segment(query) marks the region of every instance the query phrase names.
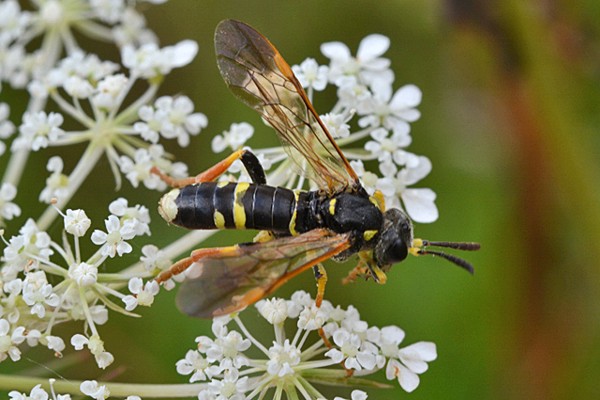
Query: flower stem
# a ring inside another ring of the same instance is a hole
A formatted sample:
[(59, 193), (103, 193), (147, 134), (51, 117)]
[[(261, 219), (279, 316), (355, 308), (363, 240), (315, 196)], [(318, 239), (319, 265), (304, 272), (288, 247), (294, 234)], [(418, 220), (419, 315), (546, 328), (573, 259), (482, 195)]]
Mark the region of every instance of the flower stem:
[[(146, 398), (184, 398), (195, 397), (207, 385), (201, 384), (152, 384), (99, 382), (98, 385), (106, 385), (112, 396), (124, 397), (134, 394)], [(49, 391), (50, 387), (48, 381), (38, 377), (28, 377), (9, 374), (0, 374), (0, 389), (7, 390), (30, 391), (36, 384), (41, 384), (44, 389)], [(81, 395), (80, 388), (82, 381), (74, 380), (58, 380), (53, 383), (54, 390), (58, 393), (64, 394)]]
[(49, 206), (38, 220), (37, 225), (40, 230), (46, 230), (58, 215), (54, 207), (61, 209), (66, 205), (79, 188), (85, 179), (90, 173), (98, 161), (102, 153), (102, 146), (96, 146), (93, 141), (88, 147), (75, 168), (69, 177), (69, 189), (66, 195), (57, 201), (57, 203), (53, 206)]

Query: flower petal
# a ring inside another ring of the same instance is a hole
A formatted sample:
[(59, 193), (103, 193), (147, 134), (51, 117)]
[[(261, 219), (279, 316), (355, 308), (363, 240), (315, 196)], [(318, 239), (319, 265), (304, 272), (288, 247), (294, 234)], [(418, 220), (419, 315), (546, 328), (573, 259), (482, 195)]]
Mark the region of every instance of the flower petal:
[(357, 58), (362, 61), (372, 60), (378, 57), (387, 51), (390, 45), (390, 39), (384, 35), (378, 34), (372, 34), (365, 37), (361, 42), (358, 49), (357, 54)]
[(435, 202), (436, 194), (430, 189), (424, 188), (422, 189), (406, 189), (401, 196), (406, 210), (409, 215), (414, 221), (422, 223), (431, 223), (438, 219), (439, 215)]
[(323, 55), (332, 60), (343, 61), (347, 60), (352, 57), (349, 49), (344, 43), (340, 42), (328, 42), (322, 44), (320, 48)]

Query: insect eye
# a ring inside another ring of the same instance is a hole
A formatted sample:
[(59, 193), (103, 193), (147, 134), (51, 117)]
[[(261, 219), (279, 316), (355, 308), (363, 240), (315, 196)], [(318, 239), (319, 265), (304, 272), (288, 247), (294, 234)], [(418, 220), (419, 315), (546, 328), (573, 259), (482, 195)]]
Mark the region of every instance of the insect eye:
[(375, 258), (379, 266), (388, 265), (402, 261), (408, 256), (408, 247), (412, 240), (412, 226), (409, 219), (404, 213), (397, 209), (388, 209), (384, 215), (384, 222), (382, 228), (380, 237), (375, 249)]
[(408, 248), (407, 244), (401, 235), (399, 235), (398, 231), (392, 227), (390, 227), (382, 232), (381, 236), (375, 250), (375, 258), (379, 266), (387, 265), (399, 262), (405, 259), (408, 254)]
[(408, 248), (407, 244), (403, 241), (401, 237), (397, 236), (388, 244), (388, 246), (385, 251), (385, 255), (388, 263), (394, 263), (399, 262), (403, 260), (407, 257), (408, 253)]

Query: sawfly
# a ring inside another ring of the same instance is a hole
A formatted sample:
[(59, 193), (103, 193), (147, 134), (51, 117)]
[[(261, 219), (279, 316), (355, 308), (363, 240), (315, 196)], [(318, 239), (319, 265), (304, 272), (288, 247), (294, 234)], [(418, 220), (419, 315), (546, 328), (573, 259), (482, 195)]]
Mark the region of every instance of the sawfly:
[[(347, 281), (360, 276), (385, 284), (386, 273), (394, 263), (402, 261), (409, 255), (434, 255), (442, 257), (472, 273), (473, 266), (463, 259), (431, 247), (470, 250), (480, 249), (478, 243), (436, 242), (413, 238), (413, 223), (401, 209), (385, 209), (381, 193), (369, 195), (317, 113), (290, 67), (269, 40), (247, 24), (232, 20), (224, 20), (216, 27), (215, 45), (219, 70), (227, 85), (238, 99), (260, 113), (262, 117), (276, 132), (296, 164), (302, 167), (302, 173), (319, 188), (312, 191), (297, 191), (268, 185), (263, 168), (254, 154), (242, 149), (195, 177), (175, 179), (153, 169), (173, 189), (162, 197), (159, 203), (159, 212), (167, 222), (190, 229), (253, 229), (261, 231), (254, 242), (218, 248), (197, 249), (155, 278), (159, 283), (187, 270), (178, 298), (178, 307), (189, 315), (208, 318), (238, 311), (271, 293), (287, 281), (311, 267), (317, 279), (317, 305), (321, 304), (327, 277), (321, 263), (329, 258), (342, 262), (352, 255), (358, 255), (358, 265), (349, 273)], [(216, 182), (235, 160), (241, 160), (253, 182)]]

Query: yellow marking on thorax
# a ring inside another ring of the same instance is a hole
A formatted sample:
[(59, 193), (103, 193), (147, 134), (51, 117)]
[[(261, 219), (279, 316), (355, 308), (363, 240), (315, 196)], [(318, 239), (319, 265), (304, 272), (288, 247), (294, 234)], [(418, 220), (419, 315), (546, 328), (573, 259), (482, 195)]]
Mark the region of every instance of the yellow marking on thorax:
[(378, 230), (368, 230), (363, 232), (363, 237), (367, 242), (371, 240), (378, 232)]
[(384, 212), (385, 210), (385, 200), (384, 196), (382, 192), (378, 190), (376, 190), (373, 195), (369, 197), (369, 199), (380, 211)]
[(230, 183), (232, 182), (227, 181), (223, 180), (225, 181), (221, 181), (217, 182), (217, 186), (218, 188), (222, 188), (226, 186)]
[(219, 229), (224, 229), (225, 227), (225, 220), (224, 215), (217, 210), (215, 210), (213, 217), (214, 223), (216, 228)]
[(292, 236), (296, 236), (299, 234), (298, 233), (295, 228), (296, 226), (297, 211), (298, 205), (299, 191), (294, 191), (295, 201), (295, 205), (294, 209), (288, 228)]
[(335, 208), (337, 200), (338, 199), (333, 199), (329, 201), (329, 212), (331, 215), (335, 215)]
[(236, 185), (234, 195), (233, 214), (234, 224), (237, 229), (242, 229), (246, 228), (246, 215), (245, 210), (242, 203), (242, 199), (245, 193), (250, 185), (248, 182), (241, 182)]

